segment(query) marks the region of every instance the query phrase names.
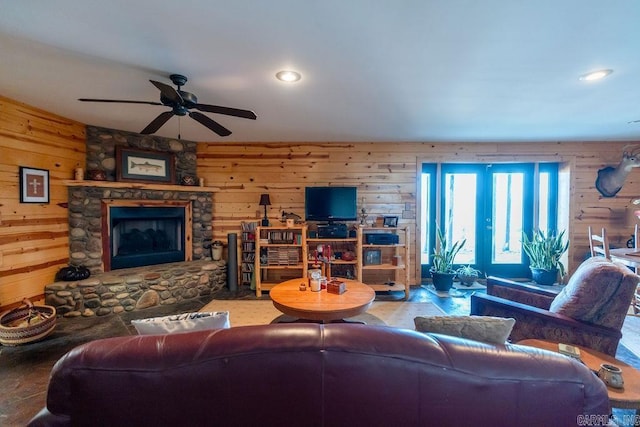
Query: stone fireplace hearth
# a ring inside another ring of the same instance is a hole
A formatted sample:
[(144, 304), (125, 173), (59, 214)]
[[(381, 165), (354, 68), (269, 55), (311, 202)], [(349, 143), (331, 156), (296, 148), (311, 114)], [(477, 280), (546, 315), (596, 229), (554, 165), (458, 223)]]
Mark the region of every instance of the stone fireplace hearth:
[(224, 260), (218, 261), (200, 260), (200, 261), (172, 263), (117, 270), (96, 275), (80, 281), (56, 282), (45, 286), (45, 303), (55, 307), (58, 314), (67, 317), (82, 317), (103, 316), (125, 312), (143, 310), (150, 307), (175, 304), (185, 300), (206, 297), (218, 291), (227, 284), (227, 266)]

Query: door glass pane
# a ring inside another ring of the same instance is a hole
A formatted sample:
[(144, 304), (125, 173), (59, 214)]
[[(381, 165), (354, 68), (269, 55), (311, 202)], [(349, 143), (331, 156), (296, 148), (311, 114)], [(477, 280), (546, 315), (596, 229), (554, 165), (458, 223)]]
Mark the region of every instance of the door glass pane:
[(429, 245), (430, 240), (429, 237), (429, 233), (428, 218), (431, 218), (431, 205), (429, 202), (431, 199), (430, 195), (431, 175), (427, 173), (421, 173), (421, 222), (420, 220), (421, 227), (421, 245), (420, 256), (422, 265), (430, 264), (430, 255), (431, 251)]
[(521, 243), (523, 227), (523, 207), (524, 173), (503, 173), (495, 172), (493, 176), (493, 200), (491, 224), (492, 224), (492, 249), (491, 262), (497, 264), (517, 264), (522, 262), (522, 248)]
[(538, 228), (547, 234), (551, 231), (556, 231), (549, 229), (550, 206), (549, 205), (550, 179), (550, 174), (547, 172), (543, 172), (541, 171), (539, 175), (539, 192), (538, 196), (539, 206), (539, 221)]
[(448, 241), (453, 242), (466, 239), (466, 244), (457, 255), (454, 261), (455, 264), (476, 264), (476, 218), (477, 208), (476, 204), (477, 174), (473, 173), (445, 173), (444, 202), (444, 224), (439, 225), (446, 234)]

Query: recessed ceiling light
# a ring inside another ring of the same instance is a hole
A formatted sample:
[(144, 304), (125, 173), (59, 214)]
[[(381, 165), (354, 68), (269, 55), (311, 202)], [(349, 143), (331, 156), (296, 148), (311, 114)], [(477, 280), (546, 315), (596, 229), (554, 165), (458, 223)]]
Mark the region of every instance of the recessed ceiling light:
[(300, 80), (301, 78), (301, 74), (297, 72), (289, 70), (284, 70), (277, 73), (276, 74), (276, 78), (281, 81), (286, 82), (296, 82)]
[(602, 69), (604, 70), (600, 70), (592, 72), (582, 75), (579, 79), (585, 81), (593, 81), (601, 79), (607, 76), (613, 72), (613, 70), (609, 69)]

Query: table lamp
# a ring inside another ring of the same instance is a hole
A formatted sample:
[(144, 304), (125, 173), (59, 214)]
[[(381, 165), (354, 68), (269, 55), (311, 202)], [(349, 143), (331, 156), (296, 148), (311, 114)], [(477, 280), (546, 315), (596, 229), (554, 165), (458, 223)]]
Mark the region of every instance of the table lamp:
[(262, 220), (261, 225), (264, 226), (269, 226), (269, 221), (267, 215), (267, 206), (271, 205), (270, 198), (269, 194), (263, 194), (260, 196), (260, 200), (259, 204), (260, 206), (264, 206), (264, 217)]

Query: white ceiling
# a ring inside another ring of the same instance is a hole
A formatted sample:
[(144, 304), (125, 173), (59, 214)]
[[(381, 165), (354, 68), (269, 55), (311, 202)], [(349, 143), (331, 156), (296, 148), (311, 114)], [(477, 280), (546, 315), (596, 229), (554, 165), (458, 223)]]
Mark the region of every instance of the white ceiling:
[[(198, 141), (485, 141), (640, 140), (640, 116), (640, 0), (345, 0), (80, 0), (0, 0), (0, 94), (86, 124), (138, 132), (168, 107), (160, 106), (78, 102), (77, 97), (159, 101), (159, 91), (148, 79), (170, 83), (169, 74), (185, 74), (190, 80), (182, 89), (197, 94), (199, 102), (253, 110), (258, 117), (257, 121), (206, 113), (234, 133), (223, 139), (190, 118), (172, 118), (156, 134)], [(277, 71), (288, 68), (300, 71), (304, 78), (296, 84), (281, 83), (273, 77)], [(588, 83), (578, 80), (580, 75), (603, 67), (615, 70), (606, 80)]]

